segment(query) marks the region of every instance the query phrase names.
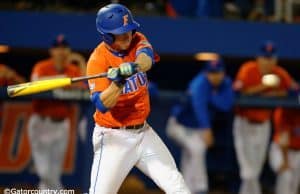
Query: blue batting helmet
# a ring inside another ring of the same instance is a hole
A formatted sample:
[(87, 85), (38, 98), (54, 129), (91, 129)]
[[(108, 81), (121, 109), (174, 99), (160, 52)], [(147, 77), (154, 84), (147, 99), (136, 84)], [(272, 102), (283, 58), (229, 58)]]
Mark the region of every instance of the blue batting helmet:
[(127, 32), (136, 30), (140, 25), (134, 20), (132, 15), (129, 9), (124, 6), (120, 4), (110, 4), (103, 7), (98, 11), (96, 19), (96, 27), (97, 29), (100, 33), (102, 37), (103, 41), (110, 45), (114, 42), (114, 35), (122, 34)]

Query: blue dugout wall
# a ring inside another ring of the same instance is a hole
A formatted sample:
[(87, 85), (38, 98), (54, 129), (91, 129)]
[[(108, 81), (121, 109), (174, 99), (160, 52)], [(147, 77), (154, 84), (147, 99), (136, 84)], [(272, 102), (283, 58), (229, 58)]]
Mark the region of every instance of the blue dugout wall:
[[(220, 53), (227, 56), (239, 56), (246, 57), (255, 55), (257, 52), (258, 44), (264, 40), (273, 40), (277, 43), (279, 50), (279, 57), (300, 59), (299, 47), (300, 43), (299, 35), (300, 33), (300, 25), (295, 24), (263, 23), (254, 23), (242, 21), (230, 21), (203, 19), (190, 19), (186, 18), (174, 19), (163, 17), (136, 17), (137, 21), (142, 24), (141, 31), (146, 34), (158, 52), (162, 54), (167, 54), (190, 55), (200, 51), (212, 51)], [(95, 47), (101, 41), (95, 27), (95, 14), (71, 13), (66, 14), (31, 12), (0, 12), (0, 19), (1, 23), (0, 30), (0, 43), (10, 45), (14, 47), (33, 48), (48, 48), (53, 38), (60, 33), (64, 33), (68, 38), (73, 48), (82, 50), (89, 50)]]

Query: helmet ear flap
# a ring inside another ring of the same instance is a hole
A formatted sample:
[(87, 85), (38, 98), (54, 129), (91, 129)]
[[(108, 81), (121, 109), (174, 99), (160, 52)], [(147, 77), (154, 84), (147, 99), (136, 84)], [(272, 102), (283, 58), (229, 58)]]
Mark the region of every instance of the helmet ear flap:
[(101, 35), (102, 40), (109, 45), (113, 44), (113, 43), (115, 39), (113, 34), (109, 33), (100, 33)]

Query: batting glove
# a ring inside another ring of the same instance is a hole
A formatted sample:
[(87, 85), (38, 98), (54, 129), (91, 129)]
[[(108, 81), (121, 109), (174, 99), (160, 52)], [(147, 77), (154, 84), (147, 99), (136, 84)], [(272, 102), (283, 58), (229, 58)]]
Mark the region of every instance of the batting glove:
[(122, 63), (119, 68), (120, 70), (120, 75), (127, 77), (128, 77), (136, 73), (137, 73), (137, 64), (135, 63), (129, 62), (125, 62), (127, 63)]
[(107, 78), (112, 81), (116, 83), (116, 84), (120, 86), (125, 84), (126, 80), (120, 73), (120, 69), (118, 68), (109, 68), (107, 74)]

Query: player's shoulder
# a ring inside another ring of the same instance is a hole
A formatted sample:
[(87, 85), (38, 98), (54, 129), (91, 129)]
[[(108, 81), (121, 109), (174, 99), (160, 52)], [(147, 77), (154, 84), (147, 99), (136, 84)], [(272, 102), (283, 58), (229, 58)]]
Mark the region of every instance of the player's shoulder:
[(273, 70), (274, 73), (277, 74), (286, 74), (287, 73), (288, 75), (288, 72), (282, 67), (278, 65), (276, 65)]
[(10, 67), (4, 64), (0, 64), (0, 71), (3, 72), (7, 72), (14, 71), (14, 70), (10, 68)]
[(93, 51), (91, 55), (91, 56), (95, 56), (93, 57), (99, 56), (99, 55), (104, 53), (106, 49), (105, 44), (106, 43), (103, 42), (99, 43), (95, 49)]
[(194, 78), (192, 81), (194, 83), (205, 84), (207, 79), (206, 78), (205, 73), (203, 72), (199, 72)]
[(202, 72), (201, 72), (197, 74), (191, 81), (189, 85), (189, 89), (193, 90), (193, 89), (205, 86), (207, 86), (207, 80), (205, 74)]
[(245, 62), (241, 65), (241, 69), (251, 70), (257, 68), (258, 65), (256, 61), (254, 60), (250, 60)]
[(0, 64), (0, 69), (1, 71), (5, 71), (9, 68), (4, 64)]
[(140, 32), (136, 32), (135, 34), (135, 38), (142, 40), (146, 40), (147, 39), (145, 35), (144, 34)]
[(145, 35), (140, 32), (136, 32), (133, 39), (133, 44), (136, 45), (140, 45), (142, 44), (143, 46), (147, 46), (151, 47), (151, 45), (149, 41), (148, 40)]
[(103, 42), (99, 44), (98, 45), (95, 49), (94, 49), (90, 55), (87, 65), (88, 66), (93, 65), (95, 61), (100, 61), (105, 59), (106, 51), (105, 43)]
[(53, 66), (53, 61), (49, 58), (50, 59), (46, 59), (38, 61), (34, 66), (34, 69), (47, 69), (52, 66)]

